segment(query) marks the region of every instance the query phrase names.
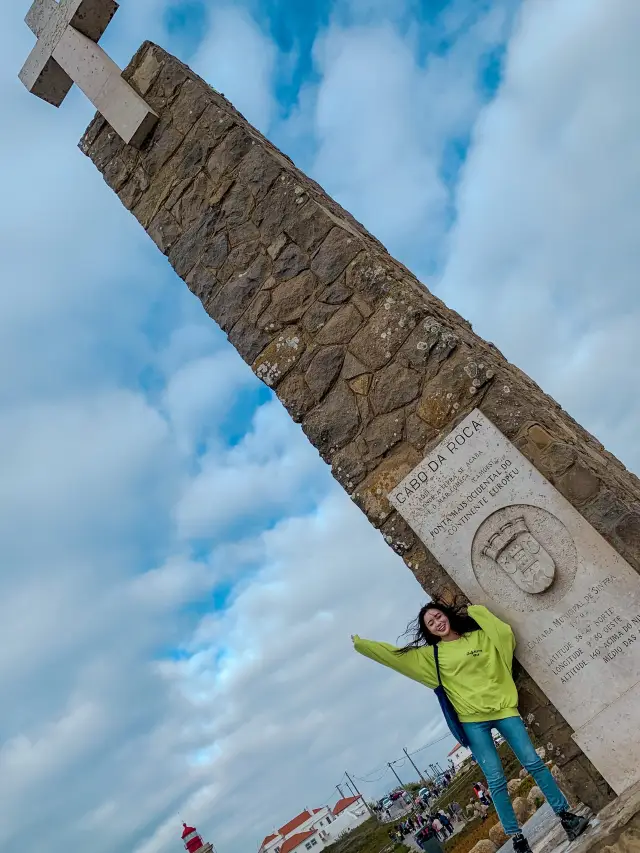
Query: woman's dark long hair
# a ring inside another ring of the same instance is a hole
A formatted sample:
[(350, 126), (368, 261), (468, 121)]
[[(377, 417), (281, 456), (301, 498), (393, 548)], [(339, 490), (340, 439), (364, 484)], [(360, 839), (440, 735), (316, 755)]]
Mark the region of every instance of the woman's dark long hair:
[(425, 626), (424, 617), (427, 612), (432, 609), (438, 609), (447, 616), (452, 630), (461, 636), (480, 629), (478, 623), (467, 613), (466, 604), (458, 599), (448, 602), (438, 598), (434, 599), (422, 607), (416, 619), (409, 623), (403, 637), (411, 637), (410, 641), (404, 646), (396, 650), (396, 654), (405, 654), (411, 650), (428, 645), (432, 646), (437, 644), (441, 639), (429, 632)]

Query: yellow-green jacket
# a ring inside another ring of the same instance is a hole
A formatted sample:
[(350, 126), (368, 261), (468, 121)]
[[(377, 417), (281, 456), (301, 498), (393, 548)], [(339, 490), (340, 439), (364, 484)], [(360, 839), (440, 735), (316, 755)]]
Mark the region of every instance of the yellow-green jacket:
[[(480, 630), (471, 632), (457, 640), (439, 643), (438, 649), (442, 683), (462, 722), (481, 722), (500, 719), (518, 715), (518, 699), (517, 690), (511, 673), (515, 640), (511, 627), (496, 617), (485, 606), (473, 605), (468, 608), (468, 614), (480, 625)], [(433, 647), (425, 646), (413, 649), (402, 655), (396, 654), (396, 647), (389, 644), (362, 639), (356, 635), (353, 642), (356, 651), (432, 689), (438, 684)]]

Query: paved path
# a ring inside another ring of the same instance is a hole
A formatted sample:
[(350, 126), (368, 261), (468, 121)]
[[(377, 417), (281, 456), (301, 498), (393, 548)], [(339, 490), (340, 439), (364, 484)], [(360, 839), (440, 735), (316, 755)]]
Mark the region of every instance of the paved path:
[(390, 814), (390, 818), (386, 818), (384, 812), (381, 813), (380, 822), (388, 824), (389, 823), (401, 822), (413, 809), (413, 804), (409, 805), (400, 800), (395, 800), (389, 810)]
[[(421, 851), (421, 849), (415, 840), (414, 841), (413, 834), (404, 838), (403, 841), (404, 845), (408, 847), (413, 850), (417, 850)], [(454, 835), (449, 837), (454, 837), (465, 828), (466, 824), (464, 823), (453, 823), (454, 829)]]
[[(527, 838), (534, 853), (569, 853), (572, 845), (568, 840), (559, 820), (549, 805), (545, 803), (523, 827), (523, 832)], [(513, 846), (510, 839), (497, 853), (513, 853)], [(589, 828), (585, 834), (595, 832), (599, 823), (598, 818), (594, 817)], [(576, 809), (577, 813), (587, 813), (587, 809)]]
[[(534, 853), (570, 853), (572, 847), (567, 838), (558, 819), (549, 805), (545, 803), (522, 828)], [(413, 850), (421, 850), (411, 835), (404, 839), (403, 844)], [(499, 849), (498, 853), (514, 853), (511, 840)], [(591, 827), (584, 836), (592, 832), (596, 834), (599, 821), (595, 816), (591, 823)], [(464, 828), (464, 824), (455, 825), (455, 835)], [(586, 812), (586, 810), (577, 809), (578, 813)]]

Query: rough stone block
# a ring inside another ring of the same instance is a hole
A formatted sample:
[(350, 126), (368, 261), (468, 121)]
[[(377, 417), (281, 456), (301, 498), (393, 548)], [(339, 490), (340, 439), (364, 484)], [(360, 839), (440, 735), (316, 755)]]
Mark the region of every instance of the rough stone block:
[(533, 786), (530, 790), (527, 796), (527, 800), (531, 809), (536, 810), (544, 803), (545, 799), (541, 789), (537, 786)]
[(321, 295), (321, 300), (329, 304), (342, 304), (349, 301), (352, 297), (353, 293), (350, 289), (346, 287), (345, 281), (345, 277), (341, 276), (334, 284), (329, 286)]
[(419, 457), (415, 450), (407, 445), (401, 445), (379, 464), (374, 472), (367, 477), (354, 495), (356, 502), (376, 527), (380, 527), (389, 517), (393, 511), (387, 496), (392, 490), (417, 464)]
[(287, 223), (287, 235), (307, 253), (312, 253), (325, 238), (333, 226), (333, 222), (314, 200), (308, 200), (298, 208), (297, 215)]
[(137, 66), (129, 78), (129, 81), (140, 95), (145, 96), (151, 87), (161, 70), (163, 64), (158, 54), (150, 45), (144, 52)]
[(561, 442), (553, 442), (545, 447), (540, 455), (541, 463), (545, 470), (551, 475), (560, 475), (567, 471), (573, 464), (576, 460), (577, 455), (575, 449), (569, 445)]
[(300, 423), (306, 414), (312, 409), (316, 402), (315, 398), (305, 381), (303, 377), (298, 374), (294, 374), (286, 378), (280, 385), (278, 389), (278, 394), (279, 398), (295, 422)]
[(421, 451), (426, 447), (427, 443), (433, 440), (437, 435), (437, 430), (426, 424), (414, 411), (406, 416), (405, 435), (407, 440), (416, 450)]
[(206, 91), (194, 80), (187, 79), (183, 85), (173, 106), (172, 113), (172, 122), (174, 126), (181, 134), (186, 135), (203, 113), (209, 102)]
[[(271, 187), (281, 173), (282, 169), (281, 163), (277, 160), (262, 145), (256, 144), (254, 140), (239, 166), (237, 173), (238, 180), (248, 187), (254, 199), (259, 202), (265, 198)], [(304, 250), (308, 250), (309, 246), (304, 246)], [(299, 242), (294, 238), (294, 242)]]
[(260, 319), (260, 325), (267, 329), (276, 329), (300, 319), (311, 305), (314, 299), (314, 295), (317, 288), (317, 281), (311, 272), (307, 270), (288, 281), (274, 287), (272, 291), (272, 302), (268, 311), (266, 311)]
[(266, 254), (259, 254), (247, 269), (233, 277), (217, 291), (205, 306), (208, 312), (213, 316), (224, 331), (228, 332), (240, 318), (251, 301), (269, 275), (270, 267), (270, 262)]
[(640, 552), (640, 513), (634, 512), (630, 512), (622, 518), (615, 529), (615, 533), (620, 542), (628, 549), (636, 553)]
[(471, 849), (471, 853), (496, 853), (497, 848), (495, 844), (489, 839), (482, 839), (475, 844)]
[(273, 242), (281, 233), (286, 232), (302, 249), (306, 250), (305, 242), (295, 235), (295, 230), (292, 226), (296, 221), (300, 208), (297, 203), (299, 196), (295, 194), (296, 182), (294, 178), (282, 173), (271, 187), (262, 200), (257, 203), (253, 220), (260, 230), (264, 241), (267, 245)]
[(533, 810), (526, 798), (517, 796), (513, 801), (512, 805), (518, 821), (521, 826), (524, 825), (531, 815)]
[(311, 267), (321, 283), (328, 285), (335, 281), (344, 271), (349, 264), (362, 249), (362, 243), (349, 232), (341, 228), (336, 227), (331, 230), (314, 256)]
[(273, 272), (274, 277), (281, 281), (286, 281), (294, 278), (304, 271), (309, 269), (309, 257), (295, 243), (291, 242), (279, 253), (274, 261)]
[(436, 375), (441, 365), (453, 352), (460, 343), (459, 337), (433, 317), (426, 317), (411, 334), (402, 348), (398, 357), (400, 362), (416, 369), (420, 369), (424, 378), (429, 379)]
[(389, 362), (405, 341), (417, 324), (426, 308), (402, 298), (395, 298), (388, 296), (351, 343), (349, 349), (352, 354), (371, 369), (379, 369)]
[(366, 397), (370, 389), (372, 378), (372, 374), (366, 373), (357, 376), (349, 381), (349, 386), (357, 395)]
[(312, 304), (305, 314), (303, 321), (304, 328), (311, 334), (316, 335), (331, 319), (340, 309), (340, 306), (334, 305), (329, 305), (319, 302)]
[(346, 305), (339, 308), (336, 312), (323, 326), (317, 333), (317, 340), (321, 345), (336, 344), (347, 344), (354, 336), (363, 323), (363, 319), (359, 312), (352, 305)]
[(500, 822), (490, 828), (489, 833), (489, 840), (494, 844), (497, 849), (500, 849), (509, 839), (504, 830)]
[(410, 527), (402, 517), (398, 513), (393, 513), (381, 528), (381, 532), (388, 545), (398, 554), (403, 555), (409, 553), (416, 541), (416, 536)]
[(366, 443), (369, 459), (375, 459), (385, 454), (393, 447), (402, 441), (404, 429), (404, 413), (400, 411), (393, 411), (374, 418), (368, 423), (363, 433), (363, 437)]
[(179, 224), (173, 216), (166, 210), (161, 210), (151, 222), (148, 229), (148, 233), (162, 252), (167, 254), (180, 235), (181, 231)]
[(595, 496), (600, 488), (600, 480), (587, 467), (575, 462), (563, 476), (558, 479), (556, 484), (558, 489), (576, 506), (580, 506)]
[(371, 404), (375, 413), (382, 414), (395, 410), (409, 403), (417, 397), (421, 390), (422, 376), (416, 371), (406, 368), (399, 364), (392, 363), (378, 372), (375, 377), (371, 391)]
[(507, 790), (510, 797), (515, 796), (519, 791), (522, 783), (520, 779), (510, 779), (507, 784)]
[[(207, 163), (207, 168), (213, 182), (217, 184), (234, 171), (254, 144), (252, 137), (246, 130), (236, 125), (224, 136), (219, 144), (211, 154)], [(242, 181), (241, 185), (246, 186)]]
[(445, 363), (437, 377), (425, 387), (417, 413), (428, 425), (436, 429), (441, 429), (451, 420), (474, 404), (478, 390), (493, 378), (493, 371), (483, 362), (477, 363), (469, 353), (462, 350)]
[(339, 381), (336, 386), (327, 397), (303, 422), (303, 429), (308, 437), (324, 458), (330, 458), (334, 452), (349, 443), (357, 434), (360, 423), (359, 413), (355, 397), (345, 382)]
[(253, 364), (254, 373), (269, 387), (277, 387), (284, 377), (288, 374), (303, 355), (305, 348), (304, 340), (298, 328), (293, 326), (282, 331), (260, 355)]
[(316, 399), (320, 400), (333, 384), (340, 373), (344, 359), (345, 351), (343, 347), (334, 345), (320, 348), (315, 355), (305, 374), (305, 380)]
[(358, 446), (354, 443), (351, 443), (334, 454), (332, 461), (332, 473), (335, 478), (349, 494), (360, 484), (366, 475), (367, 469)]

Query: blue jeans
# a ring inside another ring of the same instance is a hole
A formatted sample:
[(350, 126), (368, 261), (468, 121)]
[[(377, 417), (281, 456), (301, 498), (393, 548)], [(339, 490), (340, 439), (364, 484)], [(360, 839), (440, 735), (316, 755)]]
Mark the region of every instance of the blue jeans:
[(507, 790), (507, 782), (502, 764), (492, 736), (492, 729), (496, 728), (509, 744), (523, 767), (532, 775), (556, 814), (569, 809), (569, 805), (549, 770), (537, 754), (521, 718), (517, 716), (495, 721), (462, 724), (474, 757), (485, 776), (499, 817), (506, 834), (510, 836), (518, 833), (520, 829)]

